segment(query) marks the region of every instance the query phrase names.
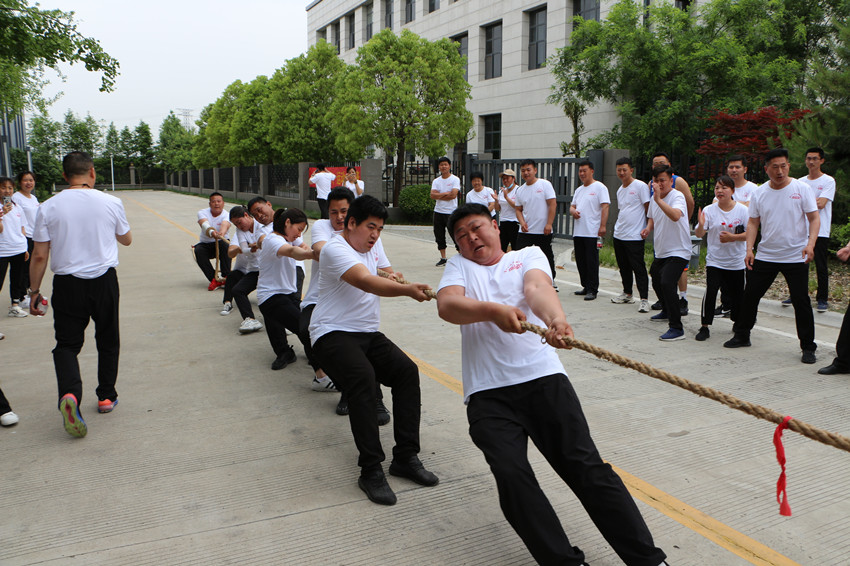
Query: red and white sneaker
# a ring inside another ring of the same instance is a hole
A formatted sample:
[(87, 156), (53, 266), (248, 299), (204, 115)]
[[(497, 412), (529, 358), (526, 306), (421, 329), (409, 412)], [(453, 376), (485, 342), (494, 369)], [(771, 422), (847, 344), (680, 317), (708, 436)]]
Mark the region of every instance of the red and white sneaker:
[(118, 403), (117, 397), (114, 401), (107, 399), (98, 401), (98, 413), (107, 413), (112, 412)]

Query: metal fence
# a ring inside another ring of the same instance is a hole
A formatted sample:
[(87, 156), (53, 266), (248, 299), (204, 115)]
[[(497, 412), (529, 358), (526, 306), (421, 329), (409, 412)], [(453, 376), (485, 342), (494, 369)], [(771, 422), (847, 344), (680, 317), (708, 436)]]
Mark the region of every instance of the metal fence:
[(210, 190), (214, 189), (214, 173), (213, 169), (202, 169), (202, 182), (201, 187)]
[(272, 195), (285, 198), (297, 199), (299, 196), (299, 177), (298, 164), (274, 164), (268, 166), (269, 184), (269, 190)]
[(219, 169), (219, 185), (218, 190), (223, 191), (234, 191), (233, 169), (229, 167)]
[[(402, 188), (410, 185), (425, 184), (430, 185), (437, 174), (436, 161), (423, 161), (419, 162), (406, 162), (404, 165), (404, 175)], [(382, 174), (383, 196), (383, 202), (387, 205), (393, 201), (393, 191), (395, 166), (394, 162), (386, 164)]]
[(239, 167), (239, 191), (254, 194), (259, 194), (260, 190), (260, 175), (259, 166), (255, 165), (250, 166), (243, 166)]

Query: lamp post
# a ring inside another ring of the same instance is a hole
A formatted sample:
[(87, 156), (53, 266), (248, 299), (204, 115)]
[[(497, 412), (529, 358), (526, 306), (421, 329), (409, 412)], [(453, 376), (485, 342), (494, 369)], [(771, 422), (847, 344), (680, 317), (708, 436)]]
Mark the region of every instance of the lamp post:
[(111, 176), (111, 181), (112, 189), (113, 193), (115, 191), (114, 174), (114, 161), (112, 153), (110, 156)]

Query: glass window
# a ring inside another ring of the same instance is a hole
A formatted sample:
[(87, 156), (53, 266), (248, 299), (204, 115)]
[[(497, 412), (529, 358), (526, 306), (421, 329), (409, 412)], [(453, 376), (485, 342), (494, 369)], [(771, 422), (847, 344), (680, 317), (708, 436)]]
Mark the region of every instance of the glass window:
[(492, 159), (501, 159), (501, 114), (483, 116), (484, 122), (484, 152), (492, 154)]
[(332, 24), (332, 34), (333, 32), (332, 42), (335, 47), (338, 55), (340, 53), (340, 49), (341, 37), (340, 39), (341, 32), (340, 27), (340, 22), (338, 21)]
[(581, 17), (586, 20), (594, 20), (599, 21), (600, 17), (600, 5), (599, 0), (574, 0), (574, 15)]
[(348, 34), (347, 49), (353, 49), (355, 46), (355, 14), (349, 14), (346, 18), (347, 28)]
[(374, 4), (370, 3), (365, 6), (364, 15), (364, 22), (365, 26), (364, 33), (365, 38), (364, 41), (368, 41), (373, 35), (373, 20), (374, 14), (373, 5)]
[(485, 80), (502, 76), (502, 22), (485, 27)]
[(415, 0), (405, 0), (405, 23), (409, 23), (415, 20)]
[(544, 8), (528, 13), (529, 21), (528, 69), (531, 70), (541, 68), (545, 62), (546, 58), (546, 8)]
[(438, 10), (440, 7), (440, 0), (429, 0), (429, 13)]
[(464, 34), (450, 38), (459, 44), (458, 47), (459, 54), (466, 59), (464, 63), (464, 79), (468, 81), (468, 34), (464, 33)]
[(387, 28), (392, 29), (393, 25), (393, 0), (384, 0), (385, 18), (384, 27)]

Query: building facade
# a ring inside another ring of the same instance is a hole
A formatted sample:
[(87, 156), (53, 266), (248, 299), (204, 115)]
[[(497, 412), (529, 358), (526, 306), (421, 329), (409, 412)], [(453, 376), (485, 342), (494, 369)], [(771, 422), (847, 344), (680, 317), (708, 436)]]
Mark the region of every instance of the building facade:
[[(348, 64), (355, 63), (358, 48), (381, 29), (389, 28), (397, 34), (405, 28), (431, 41), (449, 37), (458, 42), (460, 52), (467, 57), (467, 78), (471, 86), (471, 97), (466, 106), (474, 116), (474, 137), (462, 148), (456, 148), (455, 155), (465, 152), (490, 155), (495, 159), (561, 157), (560, 143), (571, 138), (573, 128), (559, 106), (547, 103), (554, 80), (543, 64), (558, 48), (566, 45), (572, 28), (572, 19), (576, 14), (590, 20), (604, 17), (613, 1), (585, 0), (357, 0), (315, 0), (306, 7), (308, 14), (308, 44), (312, 46), (322, 39), (336, 46), (341, 58)], [(583, 120), (585, 131), (583, 139), (609, 129), (618, 121), (613, 106), (602, 104), (591, 108)]]

